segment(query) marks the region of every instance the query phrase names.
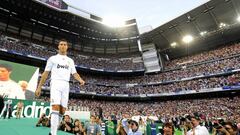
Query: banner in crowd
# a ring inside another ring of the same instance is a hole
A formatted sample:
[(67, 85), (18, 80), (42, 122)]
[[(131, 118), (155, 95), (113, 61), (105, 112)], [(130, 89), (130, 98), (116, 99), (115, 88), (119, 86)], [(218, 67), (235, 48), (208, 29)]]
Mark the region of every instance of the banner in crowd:
[[(11, 108), (9, 112), (11, 113), (11, 116), (15, 118), (16, 116), (17, 108), (17, 104), (20, 102), (24, 103), (23, 104), (23, 108), (22, 110), (21, 117), (30, 118), (38, 118), (42, 115), (41, 114), (45, 113), (48, 118), (50, 115), (51, 110), (50, 103), (48, 102), (42, 102), (30, 100), (26, 100), (12, 99), (4, 99), (5, 107), (6, 108), (10, 105)], [(79, 119), (82, 121), (89, 121), (90, 117), (90, 112), (88, 111), (66, 111), (65, 115), (66, 114), (68, 114), (71, 118), (75, 119)], [(5, 109), (2, 111), (6, 111), (6, 109)], [(0, 113), (1, 115), (1, 111)]]
[[(9, 112), (10, 112), (12, 117), (16, 117), (17, 108), (17, 104), (20, 102), (24, 103), (23, 104), (23, 107), (21, 115), (21, 117), (32, 118), (36, 118), (40, 117), (41, 114), (44, 113), (47, 115), (45, 116), (49, 116), (50, 112), (50, 103), (48, 102), (40, 102), (31, 100), (27, 100), (11, 99), (4, 99), (4, 103), (6, 108), (8, 107), (6, 106), (10, 106), (10, 109), (11, 108)], [(7, 111), (5, 110), (7, 109), (3, 110), (3, 111)]]
[(230, 86), (225, 86), (224, 85), (223, 90), (235, 90), (240, 89), (240, 83), (238, 83), (238, 84)]
[(2, 60), (0, 60), (0, 95), (4, 97), (4, 98), (21, 99), (33, 99), (34, 97), (34, 93), (36, 89), (39, 75), (39, 69), (38, 67), (30, 66)]

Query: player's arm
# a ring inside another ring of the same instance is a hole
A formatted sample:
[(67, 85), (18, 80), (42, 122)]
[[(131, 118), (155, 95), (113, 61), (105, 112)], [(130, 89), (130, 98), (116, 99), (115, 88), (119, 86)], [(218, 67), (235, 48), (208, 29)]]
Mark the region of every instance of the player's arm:
[(41, 93), (41, 89), (45, 82), (48, 76), (50, 71), (44, 71), (42, 74), (38, 87), (35, 93), (36, 96), (39, 97)]
[(84, 85), (85, 83), (85, 82), (80, 76), (77, 72), (73, 74), (74, 79), (75, 79), (81, 84), (79, 85)]

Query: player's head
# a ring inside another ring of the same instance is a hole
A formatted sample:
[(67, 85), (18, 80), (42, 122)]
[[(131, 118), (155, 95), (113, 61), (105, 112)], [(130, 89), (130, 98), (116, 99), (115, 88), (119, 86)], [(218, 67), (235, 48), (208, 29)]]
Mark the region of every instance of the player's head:
[(26, 81), (22, 81), (24, 80), (18, 82), (18, 83), (21, 87), (23, 91), (26, 91), (28, 86), (28, 82)]
[(10, 65), (6, 64), (1, 64), (0, 62), (0, 81), (8, 81), (10, 79), (10, 75), (12, 70), (12, 67)]
[(60, 54), (64, 54), (64, 56), (67, 52), (68, 47), (68, 43), (67, 40), (63, 39), (62, 39), (59, 41), (58, 48)]

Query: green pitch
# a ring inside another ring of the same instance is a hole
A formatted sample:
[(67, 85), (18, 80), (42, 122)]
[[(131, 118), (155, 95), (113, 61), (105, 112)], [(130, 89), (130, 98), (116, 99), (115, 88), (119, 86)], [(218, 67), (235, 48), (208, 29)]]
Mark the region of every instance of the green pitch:
[[(25, 119), (25, 118), (18, 120), (20, 119), (11, 118), (13, 119), (0, 119), (0, 135), (48, 135), (50, 131), (50, 128), (42, 127), (35, 127), (36, 122), (37, 124), (37, 119)], [(58, 130), (58, 135), (72, 135), (65, 132), (59, 131)]]

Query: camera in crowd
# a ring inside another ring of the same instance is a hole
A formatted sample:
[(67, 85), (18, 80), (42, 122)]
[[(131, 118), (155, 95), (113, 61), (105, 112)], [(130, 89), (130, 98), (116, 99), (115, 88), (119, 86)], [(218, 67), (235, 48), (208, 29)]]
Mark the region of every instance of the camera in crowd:
[(225, 124), (225, 121), (222, 119), (218, 119), (218, 120), (213, 122), (213, 128), (217, 129), (221, 129)]
[(187, 114), (182, 117), (180, 117), (180, 121), (182, 122), (191, 121), (191, 116), (188, 114)]
[(39, 119), (37, 125), (36, 123), (36, 127), (38, 127), (42, 125), (42, 126), (46, 127), (50, 127), (50, 116), (49, 119), (46, 115), (46, 114), (43, 113)]

